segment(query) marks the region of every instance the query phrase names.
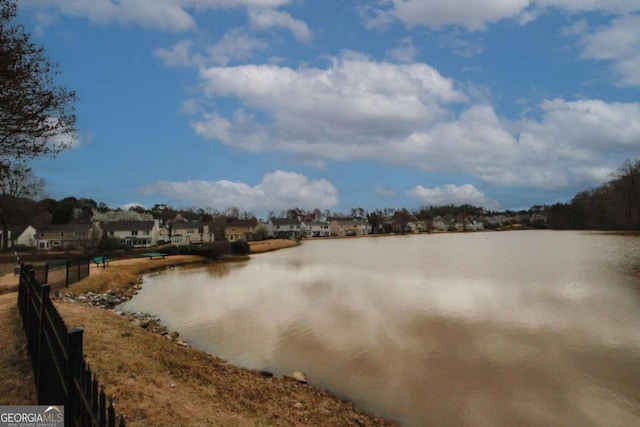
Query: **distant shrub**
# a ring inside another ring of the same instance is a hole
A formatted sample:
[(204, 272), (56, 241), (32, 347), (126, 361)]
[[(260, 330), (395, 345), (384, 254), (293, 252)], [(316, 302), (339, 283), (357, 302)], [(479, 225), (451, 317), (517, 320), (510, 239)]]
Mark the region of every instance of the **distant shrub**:
[(231, 253), (231, 249), (229, 243), (225, 241), (221, 241), (199, 245), (193, 245), (179, 246), (173, 245), (165, 247), (161, 250), (168, 255), (189, 255), (202, 256), (213, 260), (217, 260), (223, 255)]
[(248, 242), (244, 240), (237, 240), (232, 242), (231, 243), (231, 253), (235, 254), (236, 255), (245, 255), (249, 254), (250, 248), (250, 246)]

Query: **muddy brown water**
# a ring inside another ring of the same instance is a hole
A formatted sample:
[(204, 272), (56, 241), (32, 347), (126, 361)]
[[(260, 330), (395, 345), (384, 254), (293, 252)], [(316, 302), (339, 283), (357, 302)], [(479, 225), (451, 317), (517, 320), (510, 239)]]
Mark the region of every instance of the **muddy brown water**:
[(406, 426), (640, 426), (640, 237), (592, 233), (541, 231), (517, 231), (309, 241), (295, 248), (252, 257), (251, 261), (196, 269), (174, 269), (146, 277), (142, 291), (122, 309), (154, 313), (196, 347), (223, 357), (240, 366), (271, 371), (279, 375), (303, 370), (313, 386), (329, 390), (369, 411)]

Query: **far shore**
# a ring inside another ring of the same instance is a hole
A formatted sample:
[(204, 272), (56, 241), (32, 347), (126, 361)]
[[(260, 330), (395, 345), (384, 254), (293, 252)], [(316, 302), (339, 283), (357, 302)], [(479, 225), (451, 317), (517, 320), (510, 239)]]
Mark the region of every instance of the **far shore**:
[[(142, 275), (174, 266), (223, 265), (234, 258), (212, 262), (201, 257), (179, 255), (153, 260), (136, 258), (112, 261), (106, 268), (91, 265), (89, 277), (69, 287), (55, 290), (59, 297), (55, 304), (69, 327), (81, 325), (84, 329), (85, 357), (104, 386), (107, 395), (113, 396), (117, 414), (123, 413), (128, 426), (180, 425), (187, 426), (218, 425), (248, 426), (261, 425), (328, 425), (388, 426), (393, 424), (374, 415), (362, 412), (351, 403), (289, 377), (277, 378), (268, 373), (238, 368), (223, 359), (187, 346), (179, 338), (179, 331), (164, 335), (150, 332), (113, 311), (71, 302), (76, 296), (90, 292), (99, 293), (132, 294), (139, 285)], [(4, 347), (0, 354), (0, 404), (35, 404), (30, 364), (24, 353), (24, 339), (16, 306), (17, 292), (0, 295), (0, 317), (3, 325), (11, 325), (2, 332)], [(299, 245), (293, 240), (273, 239), (268, 241), (251, 243), (251, 253), (260, 253)], [(11, 287), (15, 284), (6, 284), (5, 276), (0, 278), (0, 287)], [(18, 276), (7, 275), (16, 285)]]

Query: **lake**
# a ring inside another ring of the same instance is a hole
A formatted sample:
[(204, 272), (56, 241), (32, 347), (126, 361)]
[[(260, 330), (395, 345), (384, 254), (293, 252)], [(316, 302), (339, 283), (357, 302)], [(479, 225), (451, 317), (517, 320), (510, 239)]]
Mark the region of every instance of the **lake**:
[(363, 409), (408, 426), (640, 426), (640, 237), (597, 233), (543, 231), (480, 232), (306, 241), (299, 247), (253, 256), (250, 261), (195, 268), (173, 269), (145, 277), (142, 291), (120, 308), (156, 314), (194, 347), (224, 357), (238, 366), (269, 371), (281, 375), (303, 370), (311, 385), (350, 400)]

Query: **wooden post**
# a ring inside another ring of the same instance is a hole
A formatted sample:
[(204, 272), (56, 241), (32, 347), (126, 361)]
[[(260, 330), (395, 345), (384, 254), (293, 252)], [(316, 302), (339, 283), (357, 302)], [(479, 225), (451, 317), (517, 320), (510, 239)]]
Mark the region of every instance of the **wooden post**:
[(75, 327), (68, 331), (66, 348), (67, 356), (67, 363), (65, 372), (66, 386), (65, 415), (65, 425), (71, 426), (75, 425), (79, 425), (80, 415), (74, 412), (79, 406), (79, 395), (80, 390), (77, 389), (75, 379), (79, 380), (82, 372), (83, 344), (83, 329)]
[(36, 381), (38, 404), (52, 403), (56, 402), (44, 402), (48, 399), (47, 384), (43, 377), (49, 361), (49, 353), (46, 348), (45, 323), (45, 299), (49, 299), (50, 287), (48, 284), (43, 284), (40, 289), (39, 313), (38, 342), (36, 350), (37, 364)]
[(69, 285), (69, 275), (71, 263), (70, 259), (67, 258), (66, 263), (66, 274), (65, 283), (65, 287), (68, 287)]
[(104, 385), (101, 385), (100, 389), (99, 398), (99, 414), (98, 412), (99, 420), (99, 427), (106, 427), (106, 396), (104, 390)]

